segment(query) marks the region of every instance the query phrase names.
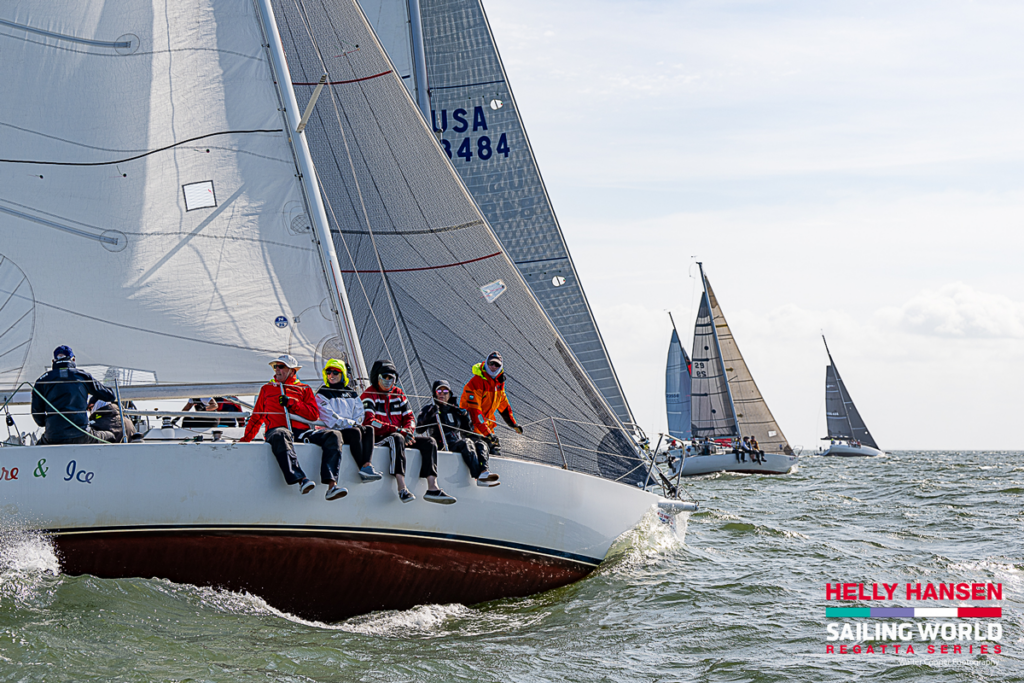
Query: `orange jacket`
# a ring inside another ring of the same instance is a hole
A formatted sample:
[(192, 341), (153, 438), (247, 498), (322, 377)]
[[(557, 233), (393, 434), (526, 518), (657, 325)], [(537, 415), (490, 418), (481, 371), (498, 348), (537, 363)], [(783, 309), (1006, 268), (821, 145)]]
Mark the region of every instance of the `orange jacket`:
[(501, 414), (504, 420), (512, 428), (516, 423), (504, 390), (504, 370), (495, 378), (491, 378), (484, 369), (484, 363), (480, 363), (472, 367), (473, 376), (465, 386), (460, 399), (460, 407), (469, 412), (474, 431), (485, 436), (491, 435), (496, 425), (495, 413)]
[[(278, 403), (281, 394), (280, 383), (272, 381), (262, 387), (255, 405), (252, 416), (247, 422), (241, 442), (250, 442), (257, 434), (261, 425), (265, 425), (268, 432), (274, 428), (287, 426), (283, 407)], [(290, 414), (293, 431), (301, 431), (310, 427), (301, 418), (312, 421), (319, 420), (319, 407), (310, 387), (293, 378), (290, 382), (284, 385), (286, 393), (290, 400), (291, 407)]]

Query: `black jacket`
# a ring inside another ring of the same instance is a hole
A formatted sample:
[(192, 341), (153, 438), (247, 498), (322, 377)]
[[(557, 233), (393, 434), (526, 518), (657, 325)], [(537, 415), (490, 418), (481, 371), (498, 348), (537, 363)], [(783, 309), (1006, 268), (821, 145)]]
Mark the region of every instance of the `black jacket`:
[(92, 417), (93, 422), (92, 427), (95, 431), (102, 431), (111, 432), (114, 436), (114, 443), (121, 442), (124, 435), (123, 430), (127, 427), (127, 436), (126, 441), (131, 439), (136, 433), (134, 426), (130, 419), (122, 419), (122, 415), (116, 403), (108, 403), (101, 408), (94, 411)]
[(117, 400), (113, 392), (86, 372), (76, 368), (74, 361), (61, 360), (53, 362), (52, 369), (36, 380), (31, 404), (32, 416), (37, 425), (44, 427), (49, 438), (56, 440), (69, 439), (82, 436), (82, 432), (69, 424), (69, 420), (83, 430), (88, 428), (88, 397), (93, 396), (98, 399), (113, 403)]
[[(468, 411), (459, 407), (455, 401), (455, 397), (450, 395), (448, 403), (441, 403), (436, 400), (422, 408), (416, 419), (417, 431), (434, 439), (440, 449), (443, 442), (450, 450), (452, 445), (461, 439), (469, 439), (473, 437), (472, 424)], [(444, 443), (440, 437), (438, 423), (438, 418), (444, 429)], [(440, 382), (434, 382), (432, 389), (433, 394)]]

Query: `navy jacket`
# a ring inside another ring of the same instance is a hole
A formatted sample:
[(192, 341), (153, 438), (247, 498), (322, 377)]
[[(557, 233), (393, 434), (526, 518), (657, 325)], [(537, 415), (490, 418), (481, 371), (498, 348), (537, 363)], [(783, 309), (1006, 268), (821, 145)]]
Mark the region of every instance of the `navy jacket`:
[(96, 380), (87, 372), (77, 369), (73, 361), (62, 360), (53, 362), (52, 369), (36, 380), (31, 405), (32, 415), (36, 424), (46, 429), (46, 433), (51, 439), (60, 440), (73, 438), (83, 435), (68, 420), (84, 430), (88, 428), (88, 397), (92, 396), (111, 403), (116, 401), (115, 394), (108, 388)]

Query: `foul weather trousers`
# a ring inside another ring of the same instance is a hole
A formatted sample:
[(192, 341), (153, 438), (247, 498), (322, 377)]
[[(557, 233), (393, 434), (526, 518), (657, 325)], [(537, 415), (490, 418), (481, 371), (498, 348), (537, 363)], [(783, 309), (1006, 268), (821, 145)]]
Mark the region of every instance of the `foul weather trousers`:
[(390, 449), (391, 455), (390, 474), (406, 475), (406, 460), (405, 451), (407, 447), (419, 450), (421, 457), (420, 477), (424, 478), (437, 475), (437, 449), (435, 441), (429, 437), (416, 437), (412, 443), (407, 446), (404, 438), (399, 434), (394, 434), (380, 441), (377, 445), (386, 446)]

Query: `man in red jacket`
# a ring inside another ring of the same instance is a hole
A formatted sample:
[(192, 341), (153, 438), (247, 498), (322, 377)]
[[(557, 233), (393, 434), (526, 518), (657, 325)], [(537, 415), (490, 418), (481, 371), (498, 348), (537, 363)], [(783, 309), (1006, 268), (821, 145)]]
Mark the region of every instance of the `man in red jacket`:
[(319, 420), (319, 407), (311, 388), (296, 379), (297, 370), (301, 367), (292, 355), (283, 355), (270, 362), (274, 372), (274, 380), (261, 388), (251, 417), (247, 422), (242, 442), (251, 442), (262, 425), (266, 426), (265, 440), (271, 447), (288, 485), (297, 484), (302, 495), (311, 492), (316, 485), (304, 474), (294, 451), (294, 439), (301, 439), (320, 446), (322, 450), (321, 481), (328, 486), (326, 500), (336, 500), (348, 494), (347, 490), (337, 485), (342, 443), (339, 433), (334, 430), (315, 430), (303, 420), (314, 421)]

